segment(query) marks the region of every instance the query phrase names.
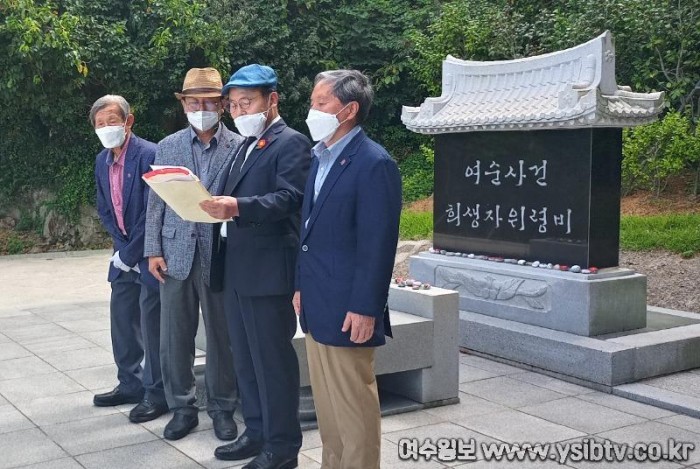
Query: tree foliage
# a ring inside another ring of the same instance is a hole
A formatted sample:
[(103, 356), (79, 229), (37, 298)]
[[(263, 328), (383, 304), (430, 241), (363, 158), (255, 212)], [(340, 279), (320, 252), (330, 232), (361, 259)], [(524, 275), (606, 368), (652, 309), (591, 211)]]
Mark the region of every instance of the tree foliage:
[(441, 62), (448, 53), (468, 60), (493, 60), (526, 57), (568, 48), (589, 40), (607, 30), (612, 31), (615, 40), (618, 83), (632, 86), (638, 91), (665, 90), (671, 107), (678, 109), (683, 97), (688, 95), (700, 78), (700, 11), (696, 1), (688, 0), (601, 0), (593, 2), (582, 0), (490, 0), (457, 0), (447, 2), (427, 28), (414, 30), (411, 34), (416, 46), (410, 62), (412, 72), (425, 88), (433, 93), (439, 90)]
[(623, 177), (623, 189), (628, 192), (638, 189), (646, 189), (653, 190), (658, 196), (666, 186), (670, 177), (677, 175), (690, 163), (696, 163), (700, 153), (700, 132), (692, 127), (690, 119), (686, 116), (674, 111), (667, 114), (660, 120), (651, 124), (632, 129), (626, 129), (624, 133), (622, 173)]
[(28, 187), (52, 187), (58, 190), (58, 207), (70, 215), (81, 204), (92, 201), (93, 182), (84, 169), (90, 169), (99, 145), (87, 121), (87, 113), (93, 101), (106, 93), (117, 93), (126, 96), (137, 113), (138, 132), (147, 138), (158, 139), (176, 127), (173, 117), (176, 109), (171, 94), (180, 84), (187, 67), (205, 63), (220, 67), (227, 64), (223, 60), (226, 42), (222, 27), (209, 25), (204, 2), (183, 0), (142, 0), (122, 2), (70, 0), (56, 1), (0, 0), (0, 126), (4, 139), (0, 157), (0, 191), (6, 195), (13, 195)]
[(5, 143), (0, 151), (0, 193), (8, 197), (28, 187), (54, 187), (60, 192), (56, 203), (67, 213), (74, 213), (77, 205), (91, 200), (92, 182), (76, 169), (90, 166), (99, 146), (85, 118), (92, 102), (107, 92), (125, 95), (136, 113), (136, 133), (156, 141), (186, 124), (172, 92), (179, 90), (186, 71), (192, 67), (214, 66), (226, 79), (235, 68), (254, 62), (269, 64), (279, 72), (283, 114), (291, 125), (303, 131), (314, 75), (327, 68), (357, 68), (371, 75), (378, 94), (368, 131), (393, 149), (399, 160), (413, 147), (406, 142), (421, 142), (417, 136), (407, 136), (398, 119), (400, 104), (418, 99), (418, 88), (407, 67), (410, 44), (405, 31), (422, 28), (435, 4), (428, 0), (377, 0), (373, 1), (287, 0), (134, 0), (126, 3), (107, 0), (0, 0), (0, 123)]
[(697, 125), (700, 114), (700, 9), (697, 2), (689, 0), (600, 0), (595, 2), (578, 0), (544, 1), (522, 0), (458, 0), (445, 3), (426, 29), (415, 29), (409, 34), (416, 46), (409, 63), (411, 72), (428, 94), (440, 94), (441, 62), (447, 54), (470, 60), (488, 60), (511, 59), (541, 54), (572, 47), (595, 37), (606, 30), (612, 31), (616, 48), (616, 71), (618, 84), (630, 85), (637, 91), (665, 91), (668, 109), (680, 111), (669, 114), (660, 122), (625, 133), (623, 173), (625, 190), (652, 189), (658, 193), (665, 187), (669, 177), (689, 168), (695, 168), (696, 178), (693, 191), (697, 195), (700, 184), (700, 149), (697, 145)]
[(414, 105), (439, 92), (442, 60), (448, 53), (464, 59), (489, 60), (530, 56), (576, 45), (610, 28), (616, 38), (618, 81), (640, 90), (666, 90), (670, 107), (698, 116), (700, 85), (700, 12), (693, 0), (448, 0), (133, 0), (125, 3), (106, 0), (0, 0), (0, 131), (4, 139), (0, 151), (0, 194), (4, 201), (27, 188), (47, 187), (57, 191), (56, 205), (67, 213), (76, 213), (77, 206), (91, 202), (94, 189), (90, 172), (99, 144), (86, 120), (89, 107), (96, 98), (108, 93), (123, 94), (134, 107), (137, 134), (155, 141), (185, 125), (185, 119), (172, 93), (180, 89), (185, 72), (192, 67), (214, 66), (226, 77), (240, 66), (255, 62), (268, 64), (279, 72), (282, 114), (291, 126), (303, 131), (314, 76), (320, 71), (333, 68), (357, 68), (372, 77), (376, 92), (375, 104), (366, 129), (399, 160), (408, 188), (421, 194), (426, 159), (420, 148), (430, 140), (409, 132), (399, 123), (401, 104)]

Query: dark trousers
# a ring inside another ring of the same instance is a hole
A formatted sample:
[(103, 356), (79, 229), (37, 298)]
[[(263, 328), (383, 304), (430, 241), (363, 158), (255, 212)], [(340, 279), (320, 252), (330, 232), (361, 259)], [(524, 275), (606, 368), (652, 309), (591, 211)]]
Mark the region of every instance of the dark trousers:
[(217, 411), (234, 412), (238, 396), (235, 377), (232, 371), (233, 364), (223, 303), (223, 294), (212, 292), (211, 288), (204, 283), (198, 252), (195, 251), (193, 265), (188, 277), (182, 281), (166, 276), (165, 283), (161, 285), (161, 360), (167, 400), (169, 409), (184, 413), (197, 413), (194, 369), (195, 337), (198, 329), (200, 305), (206, 333), (206, 349), (205, 382), (208, 402), (207, 409), (210, 415)]
[(138, 395), (144, 393), (149, 400), (159, 403), (165, 402), (160, 360), (160, 298), (158, 290), (150, 288), (141, 282), (139, 274), (133, 270), (128, 272), (122, 272), (111, 284), (110, 316), (112, 345), (114, 357), (118, 370), (119, 387), (125, 394)]
[(225, 291), (225, 304), (243, 415), (246, 428), (245, 434), (255, 440), (262, 441), (265, 449), (277, 454), (293, 456), (297, 454), (302, 444), (302, 436), (298, 414), (300, 381), (298, 360), (292, 342), (296, 329), (296, 317), (291, 304), (291, 295), (260, 297), (241, 296), (235, 290), (227, 287)]

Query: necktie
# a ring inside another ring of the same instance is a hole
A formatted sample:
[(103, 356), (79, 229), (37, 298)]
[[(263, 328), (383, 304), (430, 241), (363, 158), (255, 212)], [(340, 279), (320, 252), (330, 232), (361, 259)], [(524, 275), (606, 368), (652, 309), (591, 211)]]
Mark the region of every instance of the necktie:
[(247, 137), (245, 141), (242, 145), (231, 168), (230, 173), (231, 174), (235, 175), (239, 173), (246, 158), (246, 153), (248, 148), (256, 139), (256, 137)]
[(256, 140), (256, 137), (248, 137), (238, 150), (236, 157), (231, 167), (226, 179), (225, 187), (223, 195), (230, 195), (231, 190), (233, 189), (233, 185), (239, 176), (243, 164), (245, 160), (246, 151), (248, 147), (252, 142)]

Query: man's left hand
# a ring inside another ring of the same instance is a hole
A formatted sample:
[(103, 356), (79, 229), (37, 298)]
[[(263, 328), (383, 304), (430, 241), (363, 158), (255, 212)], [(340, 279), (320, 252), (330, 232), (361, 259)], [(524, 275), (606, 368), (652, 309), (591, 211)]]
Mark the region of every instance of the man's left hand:
[(119, 254), (119, 251), (116, 251), (110, 259), (110, 263), (111, 261), (115, 267), (125, 272), (128, 272), (132, 269), (122, 261)]
[(375, 318), (371, 316), (366, 316), (348, 311), (342, 327), (342, 332), (347, 332), (349, 329), (351, 333), (350, 340), (354, 343), (360, 344), (367, 342), (372, 337), (374, 330)]
[(229, 196), (213, 196), (213, 200), (204, 201), (199, 204), (201, 208), (212, 217), (222, 220), (228, 220), (239, 215), (237, 199)]
[(293, 296), (292, 303), (294, 310), (297, 316), (299, 316), (301, 312), (301, 302), (300, 291), (296, 290)]

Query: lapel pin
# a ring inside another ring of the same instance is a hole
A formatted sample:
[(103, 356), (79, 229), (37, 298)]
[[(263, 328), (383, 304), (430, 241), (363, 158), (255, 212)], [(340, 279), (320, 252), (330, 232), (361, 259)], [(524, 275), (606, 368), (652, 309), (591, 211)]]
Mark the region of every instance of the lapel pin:
[(267, 143), (268, 142), (264, 139), (259, 139), (257, 143), (257, 149), (261, 149), (265, 147)]
[(341, 160), (340, 165), (342, 166), (346, 163), (346, 159), (345, 158)]

